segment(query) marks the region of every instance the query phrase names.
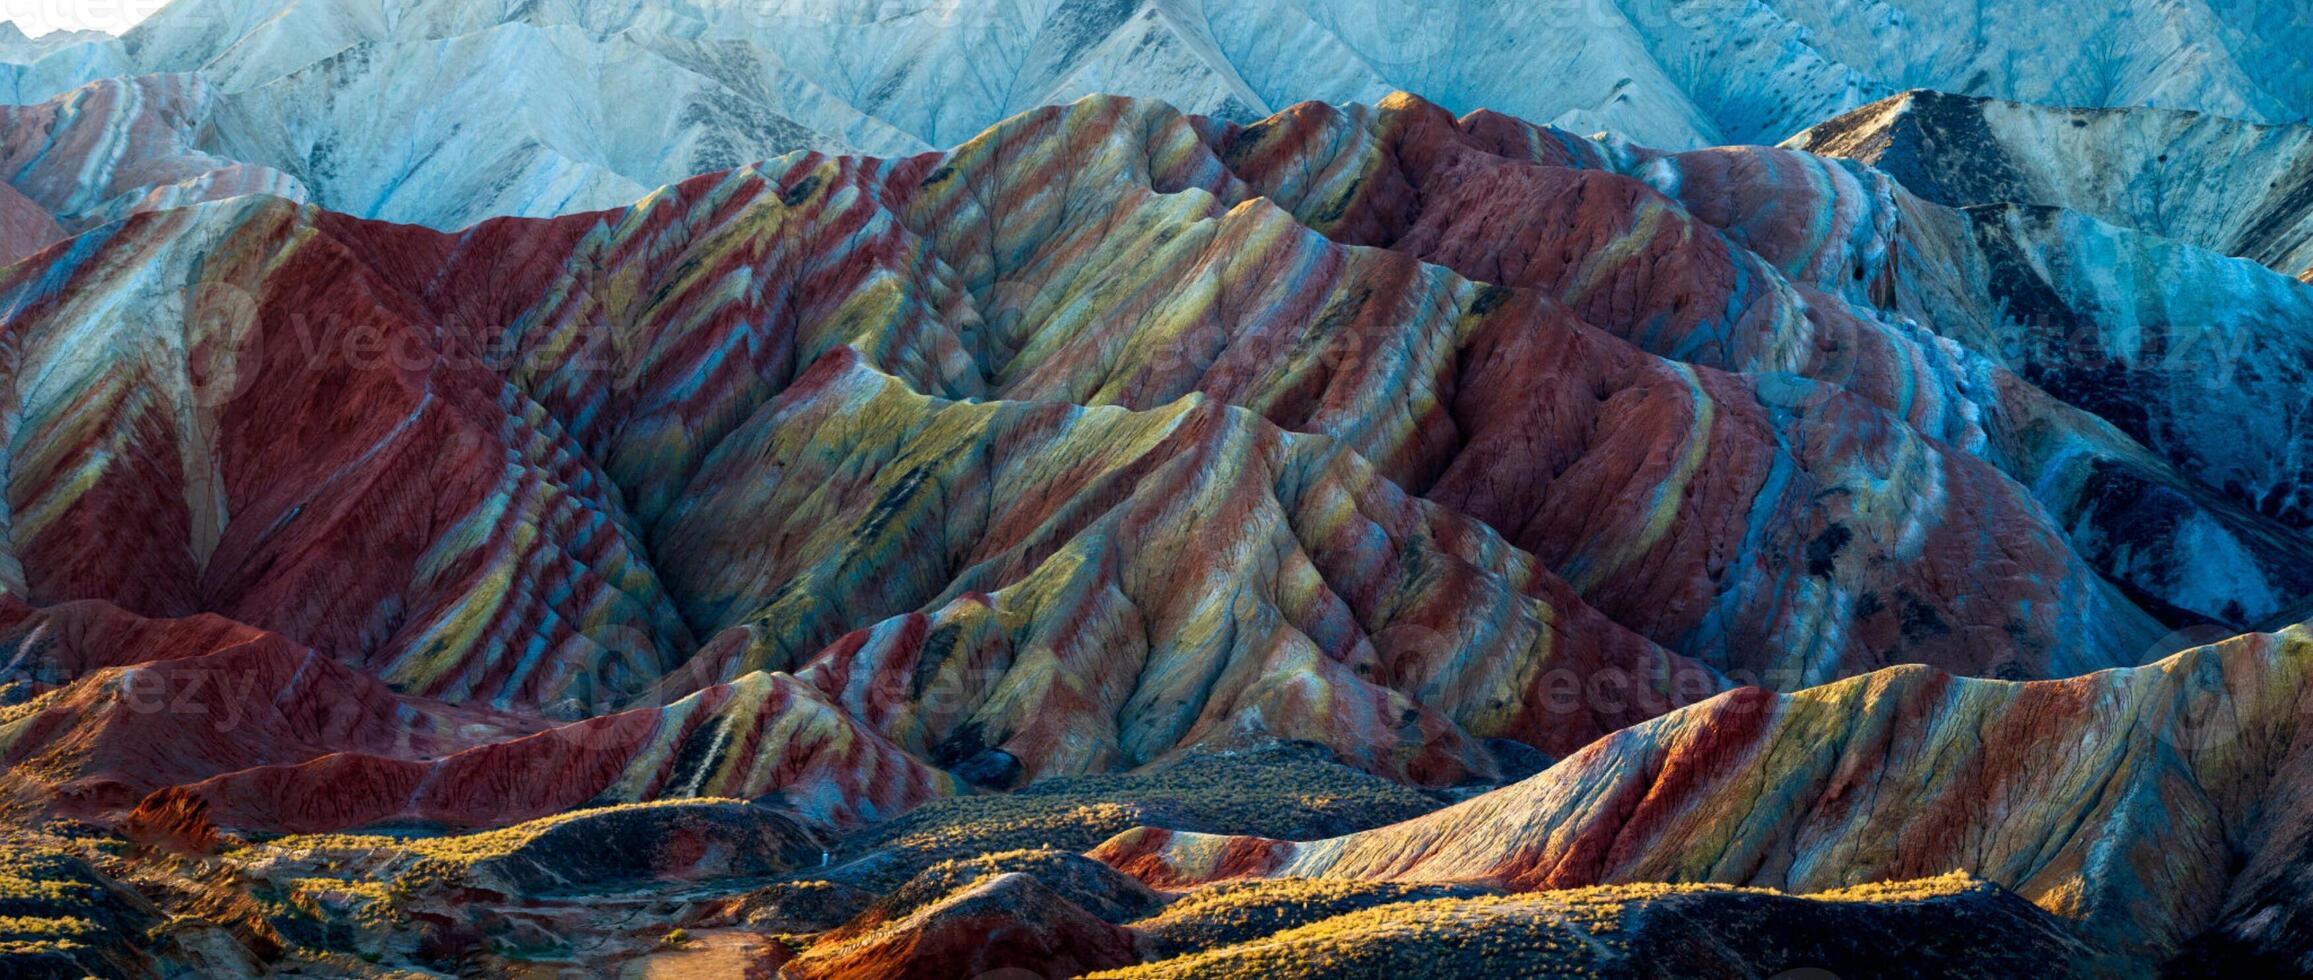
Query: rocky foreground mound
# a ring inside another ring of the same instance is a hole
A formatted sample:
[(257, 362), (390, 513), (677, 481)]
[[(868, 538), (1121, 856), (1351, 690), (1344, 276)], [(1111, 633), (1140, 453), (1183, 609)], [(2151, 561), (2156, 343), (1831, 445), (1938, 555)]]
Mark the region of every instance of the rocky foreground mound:
[[(1163, 892), (1071, 850), (1141, 820), (1187, 827), (1247, 826), (1285, 834), (1365, 827), (1435, 807), (1437, 800), (1325, 761), (1304, 748), (1197, 757), (1153, 775), (1053, 781), (1019, 794), (948, 801), (837, 843), (815, 841), (768, 807), (736, 801), (685, 801), (587, 811), (477, 835), (442, 837), (292, 837), (191, 851), (48, 836), (18, 837), (11, 845), (37, 857), (0, 905), (22, 913), (0, 962), (31, 975), (147, 976), (182, 970), (384, 977), (407, 965), (492, 975), (539, 971), (770, 977), (953, 977), (1019, 970), (1042, 976), (1376, 976), (1416, 969), (1441, 975), (1762, 976), (1807, 969), (1889, 976), (2101, 975), (2133, 966), (2082, 939), (2073, 925), (1997, 886), (1958, 874), (1795, 897), (1764, 888), (1663, 884), (1509, 893), (1492, 884), (1299, 879), (1232, 882)], [(24, 897), (82, 887), (111, 905)], [(159, 896), (178, 912), (168, 927), (137, 890)]]
[(1518, 892), (1633, 882), (1711, 882), (1810, 891), (1956, 868), (1999, 884), (2069, 920), (2101, 947), (2149, 963), (2174, 957), (2302, 968), (2313, 955), (2302, 928), (2309, 816), (2305, 798), (2313, 739), (2304, 673), (2313, 663), (2313, 635), (2298, 627), (2282, 634), (2245, 636), (2140, 668), (2024, 684), (1960, 679), (1923, 668), (1900, 668), (1786, 696), (1740, 691), (1612, 736), (1525, 782), (1392, 827), (1304, 843), (1140, 830), (1111, 839), (1092, 854), (1160, 888), (1247, 877), (1482, 883)]

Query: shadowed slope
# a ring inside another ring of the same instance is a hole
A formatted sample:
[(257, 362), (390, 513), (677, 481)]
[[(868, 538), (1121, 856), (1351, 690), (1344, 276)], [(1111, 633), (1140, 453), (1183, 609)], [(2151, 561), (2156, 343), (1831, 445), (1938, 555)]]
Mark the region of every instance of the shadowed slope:
[[(2252, 626), (2308, 590), (2308, 542), (2289, 525), (2300, 437), (2292, 425), (2252, 427), (2278, 403), (2294, 416), (2312, 347), (2296, 327), (2313, 307), (2313, 291), (2253, 267), (2067, 218), (2061, 233), (2006, 234), (1995, 222), (1924, 203), (1869, 169), (1777, 149), (1734, 148), (1674, 154), (1590, 141), (1482, 111), (1458, 123), (1430, 105), (1402, 98), (1375, 108), (1302, 106), (1254, 127), (1207, 126), (1234, 171), (1315, 228), (1339, 240), (1389, 246), (1487, 282), (1538, 287), (1588, 321), (1658, 355), (1731, 370), (1794, 373), (1837, 384), (1899, 415), (1917, 429), (1992, 461), (2051, 509), (2092, 564), (2179, 619)], [(2027, 377), (2110, 417), (2117, 429), (2027, 383)], [(2211, 372), (2243, 385), (2241, 398), (2207, 389)], [(2199, 564), (2179, 557), (2206, 551), (2224, 558)]]
[[(1763, 890), (1688, 885), (1599, 887), (1515, 896), (1403, 900), (1321, 919), (1309, 925), (1096, 976), (1230, 978), (1374, 976), (1529, 976), (1619, 978), (1698, 976), (1755, 977), (1821, 973), (1870, 976), (2002, 977), (2026, 974), (2072, 977), (2130, 975), (2130, 965), (2099, 960), (2097, 952), (2071, 935), (2065, 923), (1998, 887), (1958, 876), (1802, 896)], [(1293, 882), (1278, 891), (1321, 890), (1323, 883)]]
[(2198, 112), (2140, 108), (2067, 109), (1920, 90), (1873, 103), (1794, 135), (1784, 146), (1871, 164), (1927, 200), (1956, 207), (2007, 203), (2062, 208), (2258, 263), (2290, 276), (2313, 271), (2313, 125), (2264, 125)]

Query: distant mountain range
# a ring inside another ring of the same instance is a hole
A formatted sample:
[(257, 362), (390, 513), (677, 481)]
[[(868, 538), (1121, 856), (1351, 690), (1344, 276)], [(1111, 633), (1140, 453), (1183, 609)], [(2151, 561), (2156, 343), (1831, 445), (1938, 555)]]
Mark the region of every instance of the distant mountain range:
[(1916, 91), (1866, 107), (1793, 136), (1784, 146), (1867, 162), (1928, 200), (1955, 206), (2015, 204), (2058, 208), (2253, 261), (2291, 275), (2313, 276), (2313, 125), (2261, 125), (2213, 114), (2153, 109), (2071, 109)]
[(198, 71), (221, 96), (201, 148), (297, 177), (332, 209), (450, 229), (499, 214), (539, 216), (622, 205), (658, 185), (803, 149), (897, 155), (954, 145), (1017, 111), (1101, 92), (1159, 98), (1187, 111), (1247, 122), (1298, 101), (1376, 101), (1395, 89), (1416, 92), (1457, 112), (1484, 107), (1585, 132), (1607, 129), (1664, 149), (1779, 140), (1843, 111), (1915, 87), (2076, 106), (2167, 106), (2268, 123), (2313, 115), (2313, 24), (2274, 5), (2231, 0), (2030, 5), (1934, 0), (1858, 4), (1789, 0), (1549, 0), (1543, 4), (1393, 0), (936, 0), (796, 0), (643, 4), (606, 0), (342, 0), (180, 0), (122, 38), (1, 39), (0, 102), (36, 103), (99, 77)]

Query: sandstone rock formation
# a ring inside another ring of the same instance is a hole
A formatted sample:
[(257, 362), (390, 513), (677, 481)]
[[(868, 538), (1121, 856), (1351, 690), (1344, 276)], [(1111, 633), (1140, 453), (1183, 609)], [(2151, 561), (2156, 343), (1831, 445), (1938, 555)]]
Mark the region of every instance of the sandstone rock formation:
[[(2071, 404), (2094, 411), (2191, 474), (2250, 508), (2300, 528), (2310, 520), (2300, 420), (2307, 415), (2305, 326), (2313, 323), (2313, 298), (2291, 279), (2313, 262), (2313, 186), (2305, 176), (2313, 151), (2313, 128), (2257, 126), (2199, 114), (2146, 110), (2063, 110), (1916, 92), (1817, 126), (1788, 145), (1870, 162), (1927, 199), (1965, 207), (1958, 216), (1901, 198), (1896, 206), (1906, 232), (1904, 312), (1986, 353)], [(2241, 256), (2272, 267), (2280, 276), (2212, 253)], [(2215, 422), (2219, 416), (2261, 419), (2251, 427)]]
[[(2079, 552), (2080, 498), (2048, 493), (2051, 441), (2097, 443), (2145, 480), (2192, 486), (2141, 449), (1959, 346), (1925, 337), (1830, 269), (1799, 268), (1767, 232), (1595, 166), (1608, 149), (1488, 116), (1462, 123), (1412, 99), (1349, 114), (1309, 106), (1251, 131), (1129, 100), (1099, 99), (1027, 115), (952, 153), (892, 161), (807, 155), (688, 182), (620, 213), (489, 223), (455, 237), (251, 197), (126, 219), (0, 281), (13, 346), (8, 585), (36, 607), (89, 599), (158, 619), (212, 612), (274, 635), (219, 655), (336, 666), (260, 683), (327, 683), (379, 720), (375, 742), (269, 737), (248, 754), (112, 765), (68, 755), (110, 727), (185, 723), (95, 710), (137, 676), (133, 658), (81, 677), (31, 647), (26, 668), (52, 673), (9, 740), (101, 815), (182, 786), (229, 824), (316, 830), (397, 819), (500, 823), (583, 803), (703, 792), (784, 796), (814, 818), (845, 825), (952, 789), (1135, 766), (1252, 736), (1314, 739), (1368, 770), (1435, 786), (1499, 775), (1498, 739), (1555, 755), (1741, 681), (1791, 689), (1907, 660), (1974, 674), (2047, 678), (2137, 662), (2159, 649), (2160, 628), (2099, 576), (2134, 569)], [(1382, 146), (1399, 165), (1324, 207), (1292, 178), (1369, 162)], [(2303, 543), (2209, 496), (2200, 512), (2278, 556)], [(1490, 251), (1481, 233), (1487, 187), (1511, 202), (1585, 200), (1571, 212), (1521, 203)], [(418, 744), (385, 718), (506, 715)], [(2230, 602), (2291, 567), (2270, 556), (2229, 572)], [(1452, 185), (1463, 206), (1408, 214), (1409, 188)], [(1575, 236), (1537, 256), (1530, 243), (1549, 220)], [(1654, 248), (1682, 256), (1676, 277), (1649, 272)], [(450, 788), (485, 773), (506, 795)], [(1501, 280), (1477, 283), (1416, 256)]]
[(198, 148), (204, 131), (211, 123), (217, 96), (198, 75), (165, 75), (128, 79), (102, 79), (38, 105), (0, 108), (0, 220), (0, 266), (67, 236), (141, 211), (166, 209), (242, 195), (263, 194), (301, 200), (307, 195), (302, 183), (280, 171), (221, 158)]
[[(2054, 15), (1922, 0), (1854, 7), (1785, 0), (1425, 5), (1149, 0), (900, 4), (183, 0), (125, 38), (1, 36), (0, 157), (0, 968), (29, 973), (968, 975), (1783, 974), (2128, 975), (2313, 971), (2313, 734), (2304, 665), (2313, 664), (2313, 286), (2300, 194), (2313, 22), (2233, 0), (2066, 0)], [(2056, 110), (1898, 90), (1925, 83), (2042, 101), (2193, 108)], [(1782, 135), (1848, 109), (1783, 146), (1685, 147)]]
[(1092, 853), (1159, 887), (1248, 876), (1485, 882), (1517, 892), (1623, 882), (1712, 882), (1804, 891), (1911, 878), (1954, 867), (2003, 885), (2050, 911), (2074, 920), (2103, 948), (2156, 963), (2192, 942), (2227, 955), (2297, 963), (2310, 953), (2294, 925), (2304, 913), (2297, 883), (2305, 866), (2307, 706), (2303, 676), (2313, 635), (2298, 627), (2280, 634), (2245, 636), (2136, 669), (2024, 684), (1959, 679), (1924, 667), (1900, 668), (1793, 695), (1740, 691), (1614, 735), (1519, 785), (1395, 826), (1307, 844), (1142, 830), (1115, 837)]
[[(1479, 280), (1552, 289), (1586, 319), (1663, 356), (1748, 372), (1791, 372), (1842, 386), (1904, 416), (1915, 428), (1988, 458), (2055, 512), (2087, 559), (2173, 621), (2212, 620), (2244, 628), (2278, 612), (2284, 597), (2303, 593), (2299, 426), (2308, 353), (2302, 324), (2313, 293), (2253, 266), (2058, 213), (2021, 226), (1926, 204), (1874, 171), (1787, 151), (1733, 148), (1674, 154), (1588, 140), (1483, 112), (1458, 123), (1415, 99), (1366, 110), (1301, 107), (1261, 126), (1223, 130), (1224, 155), (1254, 186), (1333, 238), (1412, 252)], [(1591, 269), (1574, 260), (1604, 247), (1676, 259), (1666, 270), (1635, 261)], [(1544, 249), (1565, 226), (1600, 229), (1591, 240), (1558, 256)], [(2059, 402), (2009, 372), (2043, 384), (2078, 405)]]

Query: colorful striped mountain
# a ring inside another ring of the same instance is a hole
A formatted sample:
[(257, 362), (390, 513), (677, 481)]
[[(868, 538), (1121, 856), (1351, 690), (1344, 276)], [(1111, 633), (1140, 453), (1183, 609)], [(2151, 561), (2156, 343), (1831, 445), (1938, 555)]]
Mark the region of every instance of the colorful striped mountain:
[[(2026, 134), (2178, 126), (2225, 146), (2237, 130), (2155, 109), (2071, 114), (1913, 94), (1810, 129), (1791, 144), (1669, 151), (1408, 96), (1202, 113), (1114, 94), (1013, 114), (949, 150), (912, 152), (959, 122), (878, 116), (899, 156), (717, 147), (666, 159), (718, 164), (686, 180), (580, 179), (529, 158), (408, 183), (468, 156), (318, 142), (260, 147), (249, 119), (295, 119), (300, 84), (399, 70), (413, 46), (553, 47), (580, 64), (626, 44), (706, 70), (741, 56), (715, 30), (590, 2), (377, 19), (371, 6), (182, 4), (124, 40), (45, 44), (15, 85), (93, 53), (187, 73), (100, 80), (0, 116), (0, 965), (69, 974), (686, 969), (706, 975), (971, 976), (1002, 972), (1338, 976), (1438, 968), (1636, 976), (1824, 970), (2095, 975), (2313, 967), (2302, 911), (2313, 797), (2302, 725), (2313, 577), (2312, 293), (2275, 233), (2171, 237)], [(2293, 93), (2211, 72), (2156, 89), (2275, 109)], [(1755, 132), (1799, 108), (1723, 103), (1687, 135)], [(1171, 25), (1181, 5), (1125, 5), (1128, 19)], [(2010, 135), (1955, 154), (1955, 131)]]

